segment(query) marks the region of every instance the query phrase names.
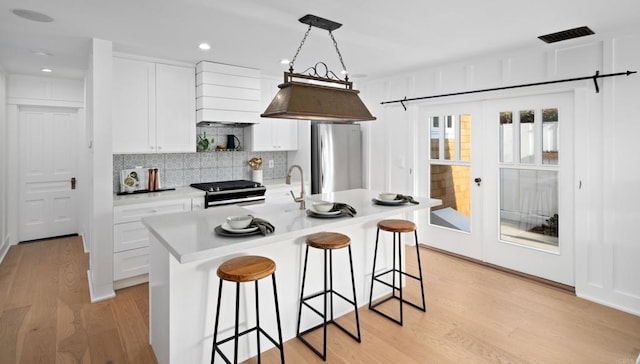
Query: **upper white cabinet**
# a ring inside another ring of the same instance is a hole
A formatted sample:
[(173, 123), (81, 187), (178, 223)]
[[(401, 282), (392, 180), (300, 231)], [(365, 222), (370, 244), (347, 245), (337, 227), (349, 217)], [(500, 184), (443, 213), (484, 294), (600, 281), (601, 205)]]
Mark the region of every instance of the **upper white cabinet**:
[[(284, 151), (297, 150), (298, 146), (298, 125), (299, 121), (288, 119), (259, 118), (259, 124), (255, 124), (245, 130), (245, 141), (246, 149), (252, 151)], [(273, 79), (262, 78), (261, 87), (261, 101), (262, 107), (260, 113), (265, 110), (272, 100), (278, 90), (278, 82)]]
[(195, 138), (195, 73), (193, 68), (188, 67), (155, 63), (139, 60), (113, 57), (113, 153), (156, 153), (195, 152), (196, 143)]

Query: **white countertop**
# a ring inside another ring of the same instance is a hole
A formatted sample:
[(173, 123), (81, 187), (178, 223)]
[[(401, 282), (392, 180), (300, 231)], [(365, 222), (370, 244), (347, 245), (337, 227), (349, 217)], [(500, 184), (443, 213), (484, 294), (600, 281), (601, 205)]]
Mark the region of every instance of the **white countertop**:
[[(356, 217), (322, 218), (307, 217), (305, 210), (299, 210), (299, 203), (291, 202), (269, 203), (242, 207), (236, 206), (224, 206), (197, 211), (148, 217), (143, 219), (143, 223), (150, 231), (181, 264), (230, 254), (235, 252), (306, 235), (311, 233), (338, 228), (360, 222), (388, 217), (441, 204), (440, 200), (415, 197), (420, 204), (405, 204), (394, 206), (375, 205), (372, 200), (379, 192), (360, 189), (310, 196), (309, 200), (323, 200), (346, 203), (354, 207), (357, 211)], [(214, 234), (214, 228), (224, 222), (227, 216), (251, 214), (268, 221), (275, 226), (275, 232), (266, 236), (256, 235), (241, 237), (225, 237)], [(310, 208), (310, 201), (306, 204)]]
[[(167, 191), (121, 195), (113, 194), (113, 206), (119, 206), (143, 203), (185, 198), (204, 197), (204, 191), (188, 186), (178, 187), (175, 190)], [(263, 184), (267, 189), (268, 194), (270, 190), (291, 189), (298, 193), (299, 187), (299, 180), (289, 185), (286, 184), (284, 179), (275, 179), (271, 180), (265, 180)], [(308, 184), (306, 193), (308, 193)]]
[(142, 193), (122, 195), (113, 194), (113, 206), (120, 206), (132, 204), (138, 204), (143, 203), (177, 199), (185, 198), (202, 197), (204, 196), (204, 191), (187, 186), (185, 187), (179, 187), (174, 190), (157, 192)]

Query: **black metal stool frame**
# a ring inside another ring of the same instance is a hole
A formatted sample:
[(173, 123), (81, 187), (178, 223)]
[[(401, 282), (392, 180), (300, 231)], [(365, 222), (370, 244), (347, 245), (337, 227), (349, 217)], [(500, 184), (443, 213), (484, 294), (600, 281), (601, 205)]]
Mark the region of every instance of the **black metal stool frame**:
[(234, 341), (234, 359), (233, 363), (238, 363), (238, 338), (255, 330), (257, 337), (258, 363), (261, 363), (260, 332), (266, 337), (280, 350), (281, 358), (281, 363), (285, 364), (282, 333), (279, 308), (276, 285), (275, 273), (271, 274), (275, 304), (276, 315), (279, 340), (279, 344), (267, 333), (260, 327), (259, 312), (259, 303), (258, 280), (254, 280), (255, 286), (256, 316), (256, 326), (239, 333), (239, 313), (240, 291), (240, 282), (236, 282), (235, 324), (235, 331), (234, 335), (220, 341), (217, 340), (223, 280), (224, 279), (220, 278), (215, 322), (211, 363), (214, 363), (216, 352), (221, 356), (225, 363), (230, 364), (231, 362), (221, 350), (219, 346), (232, 340)]
[[(304, 266), (298, 317), (297, 332), (296, 336), (308, 347), (326, 362), (327, 324), (333, 324), (341, 330), (359, 343), (361, 342), (361, 334), (360, 330), (358, 309), (356, 301), (356, 295), (351, 246), (348, 246), (349, 259), (353, 297), (353, 302), (338, 292), (333, 290), (333, 274), (332, 253), (332, 249), (324, 249), (324, 291), (323, 291), (304, 297), (304, 290), (306, 279), (309, 245), (306, 246)], [(333, 295), (335, 294), (350, 304), (354, 305), (356, 320), (357, 336), (350, 332), (334, 320), (333, 311)], [(300, 333), (301, 317), (303, 304), (322, 318), (323, 322)], [(323, 327), (323, 351), (321, 352), (308, 342), (303, 336), (304, 335), (321, 327)], [(308, 303), (306, 301), (322, 295), (324, 299), (323, 312), (319, 311)], [(330, 299), (330, 320), (327, 322), (327, 294), (331, 294)], [(327, 253), (329, 256), (329, 287), (327, 287)]]
[[(419, 277), (402, 271), (402, 252), (403, 248), (401, 236), (402, 232), (393, 232), (393, 268), (375, 275), (380, 228), (378, 228), (376, 234), (376, 242), (375, 246), (370, 295), (369, 304), (369, 309), (402, 326), (403, 324), (403, 302), (416, 308), (426, 312), (426, 307), (422, 273), (419, 250), (418, 241), (417, 230), (414, 230), (415, 242), (419, 273)], [(420, 282), (422, 301), (422, 307), (404, 299), (403, 294), (402, 275), (416, 280)], [(398, 299), (400, 308), (400, 319), (394, 318), (379, 310), (376, 307), (392, 299)], [(381, 300), (373, 304), (372, 301), (374, 281), (380, 283), (392, 288), (391, 296)], [(392, 274), (392, 285), (378, 278), (390, 273)], [(398, 264), (396, 269), (396, 248), (397, 246)], [(396, 286), (396, 273), (398, 273), (398, 286)], [(396, 291), (399, 291), (399, 296), (396, 296)]]

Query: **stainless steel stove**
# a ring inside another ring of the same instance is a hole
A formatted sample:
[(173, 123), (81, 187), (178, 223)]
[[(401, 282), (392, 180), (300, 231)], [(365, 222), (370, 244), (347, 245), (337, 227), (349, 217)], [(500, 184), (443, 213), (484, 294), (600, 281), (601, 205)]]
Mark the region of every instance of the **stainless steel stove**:
[(259, 183), (247, 180), (232, 180), (230, 181), (224, 181), (200, 183), (194, 183), (189, 186), (205, 191), (205, 208), (224, 205), (235, 204), (247, 205), (250, 204), (264, 203), (266, 188)]

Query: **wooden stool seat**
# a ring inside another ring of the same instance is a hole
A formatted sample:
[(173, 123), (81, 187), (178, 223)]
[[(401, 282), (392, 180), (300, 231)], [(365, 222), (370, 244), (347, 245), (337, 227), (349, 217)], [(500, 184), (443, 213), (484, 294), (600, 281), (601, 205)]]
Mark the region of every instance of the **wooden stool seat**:
[(397, 219), (388, 219), (386, 220), (382, 220), (378, 222), (377, 227), (382, 230), (392, 232), (412, 232), (416, 230), (416, 225), (412, 221)]
[(350, 238), (343, 234), (332, 232), (318, 232), (320, 233), (311, 234), (307, 236), (306, 240), (306, 244), (312, 247), (326, 250), (343, 248), (349, 246), (350, 242)]
[(276, 266), (275, 262), (268, 258), (260, 256), (240, 256), (242, 257), (233, 258), (220, 265), (217, 271), (218, 277), (224, 280), (234, 282), (246, 282), (255, 281), (267, 277), (275, 272)]

